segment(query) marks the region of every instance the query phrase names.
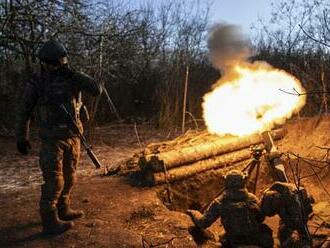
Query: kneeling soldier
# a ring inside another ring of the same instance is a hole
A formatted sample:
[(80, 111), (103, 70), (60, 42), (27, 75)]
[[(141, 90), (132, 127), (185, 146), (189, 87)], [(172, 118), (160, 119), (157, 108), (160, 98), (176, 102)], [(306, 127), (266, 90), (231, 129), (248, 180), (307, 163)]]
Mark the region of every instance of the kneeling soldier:
[(298, 190), (294, 184), (281, 182), (275, 182), (272, 186), (265, 191), (261, 201), (261, 206), (262, 210), (266, 216), (273, 216), (278, 214), (280, 218), (280, 224), (278, 232), (278, 237), (280, 241), (281, 247), (285, 248), (296, 247), (311, 247), (311, 242), (307, 226), (308, 217), (311, 212), (312, 214), (312, 204), (314, 202), (313, 198), (307, 194), (306, 190), (302, 187)]
[(204, 214), (194, 210), (188, 210), (188, 212), (191, 216), (193, 221), (198, 228), (204, 229), (208, 227), (220, 217), (225, 233), (221, 241), (224, 247), (237, 247), (241, 245), (254, 245), (264, 247), (273, 247), (272, 231), (267, 225), (263, 224), (264, 216), (260, 210), (257, 197), (247, 191), (246, 184), (246, 176), (241, 172), (236, 170), (232, 170), (225, 176), (225, 189), (222, 195), (214, 200)]

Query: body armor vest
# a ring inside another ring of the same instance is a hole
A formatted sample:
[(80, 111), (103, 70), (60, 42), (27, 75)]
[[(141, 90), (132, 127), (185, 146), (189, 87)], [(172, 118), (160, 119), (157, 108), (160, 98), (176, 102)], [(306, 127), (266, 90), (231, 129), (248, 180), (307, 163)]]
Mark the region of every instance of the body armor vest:
[(82, 105), (81, 100), (81, 93), (75, 86), (72, 75), (68, 72), (64, 73), (60, 70), (48, 72), (42, 73), (39, 82), (39, 98), (37, 104), (37, 115), (40, 127), (40, 133), (41, 137), (47, 137), (64, 138), (74, 136), (76, 136), (71, 120), (69, 120), (67, 114), (59, 107), (63, 104), (82, 131), (82, 126), (80, 120), (79, 112)]
[(223, 198), (222, 204), (222, 208), (221, 221), (226, 231), (232, 235), (237, 237), (241, 236), (242, 238), (246, 236), (251, 235), (251, 233), (257, 233), (258, 231), (259, 223), (256, 217), (260, 211), (259, 207), (256, 202), (249, 199), (248, 193), (244, 194), (238, 194), (242, 192), (237, 192), (238, 197), (236, 198), (231, 196)]

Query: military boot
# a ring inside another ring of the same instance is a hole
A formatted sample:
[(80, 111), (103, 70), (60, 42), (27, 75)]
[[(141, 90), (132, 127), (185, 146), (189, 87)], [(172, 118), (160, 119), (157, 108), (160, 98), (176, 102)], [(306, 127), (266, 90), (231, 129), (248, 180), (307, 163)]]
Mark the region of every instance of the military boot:
[(46, 212), (42, 211), (40, 211), (40, 213), (42, 221), (43, 230), (43, 234), (48, 235), (57, 235), (62, 233), (72, 228), (74, 224), (72, 223), (74, 222), (67, 221), (63, 221), (59, 219), (57, 209), (54, 209), (54, 210)]
[(80, 218), (84, 216), (84, 212), (80, 210), (75, 210), (71, 209), (70, 205), (68, 202), (64, 202), (57, 205), (59, 217), (61, 220), (68, 221), (74, 220)]

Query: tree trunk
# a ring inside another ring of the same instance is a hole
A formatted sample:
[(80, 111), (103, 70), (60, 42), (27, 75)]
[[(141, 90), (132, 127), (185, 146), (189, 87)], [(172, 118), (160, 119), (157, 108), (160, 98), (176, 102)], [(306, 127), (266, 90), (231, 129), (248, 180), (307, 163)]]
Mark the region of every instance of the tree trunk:
[[(164, 165), (168, 169), (174, 168), (183, 165), (206, 159), (212, 157), (217, 156), (246, 148), (252, 145), (259, 144), (263, 142), (262, 137), (258, 134), (254, 134), (248, 136), (213, 139), (200, 144), (190, 146), (186, 147), (174, 147), (174, 149), (156, 154), (152, 154), (141, 157), (139, 161), (139, 165), (142, 170), (151, 170), (157, 172), (164, 171)], [(284, 129), (278, 129), (271, 132), (273, 139), (276, 140), (281, 139), (285, 134)]]
[(146, 179), (150, 184), (155, 185), (181, 180), (209, 170), (223, 168), (229, 166), (233, 166), (233, 164), (241, 162), (247, 160), (251, 157), (251, 152), (247, 149), (237, 151), (226, 154), (219, 156), (214, 157), (176, 168), (171, 169), (166, 172), (161, 172), (153, 173), (152, 171), (146, 172)]

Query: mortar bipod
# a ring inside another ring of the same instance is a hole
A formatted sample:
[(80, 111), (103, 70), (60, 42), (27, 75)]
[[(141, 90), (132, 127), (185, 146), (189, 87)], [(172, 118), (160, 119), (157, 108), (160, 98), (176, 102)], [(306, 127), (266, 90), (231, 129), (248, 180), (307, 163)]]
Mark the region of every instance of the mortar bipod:
[[(241, 171), (247, 174), (247, 188), (255, 194), (256, 193), (257, 183), (259, 178), (260, 170), (260, 166), (261, 162), (260, 159), (264, 152), (264, 148), (260, 146), (256, 145), (250, 147), (251, 153), (251, 158), (249, 162), (247, 164)], [(252, 181), (252, 176), (254, 171), (256, 171), (253, 179)]]
[[(283, 160), (281, 158), (281, 154), (278, 150), (269, 131), (261, 133), (264, 145), (262, 146), (255, 145), (250, 147), (251, 153), (251, 158), (247, 165), (241, 171), (247, 173), (247, 186), (249, 190), (255, 194), (259, 177), (260, 171), (261, 158), (263, 154), (265, 159), (265, 160), (269, 169), (269, 171), (274, 181), (289, 182), (286, 174)], [(252, 177), (255, 171), (254, 179)]]

